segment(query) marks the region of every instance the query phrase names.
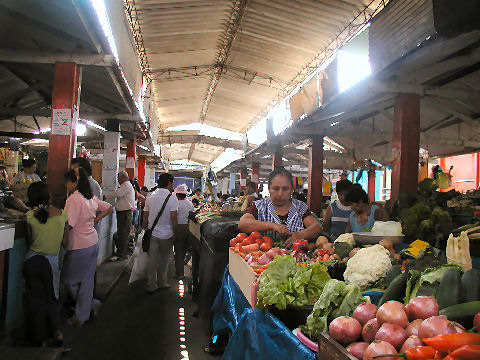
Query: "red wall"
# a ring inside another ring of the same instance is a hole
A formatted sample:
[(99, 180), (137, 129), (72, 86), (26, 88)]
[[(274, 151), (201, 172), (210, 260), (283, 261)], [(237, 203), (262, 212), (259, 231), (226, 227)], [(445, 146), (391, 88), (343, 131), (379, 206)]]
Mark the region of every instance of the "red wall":
[(478, 187), (479, 175), (478, 176), (479, 168), (478, 163), (479, 157), (479, 153), (472, 153), (474, 154), (469, 154), (450, 157), (440, 159), (439, 165), (440, 164), (445, 172), (449, 172), (450, 166), (454, 166), (451, 172), (452, 178), (452, 187), (449, 189), (454, 189), (460, 192), (465, 192), (469, 190), (473, 190)]

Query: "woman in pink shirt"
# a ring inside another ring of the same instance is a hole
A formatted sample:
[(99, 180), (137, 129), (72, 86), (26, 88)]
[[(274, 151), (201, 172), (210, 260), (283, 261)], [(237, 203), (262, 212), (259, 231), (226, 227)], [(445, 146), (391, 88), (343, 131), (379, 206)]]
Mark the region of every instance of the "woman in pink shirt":
[(99, 220), (112, 212), (112, 206), (93, 195), (91, 189), (86, 171), (82, 168), (78, 168), (65, 173), (66, 187), (70, 195), (67, 199), (65, 209), (68, 213), (69, 237), (62, 272), (62, 281), (65, 287), (76, 302), (75, 314), (66, 322), (80, 326), (89, 319), (91, 311), (98, 309), (101, 303), (93, 298), (94, 278), (98, 253), (98, 236), (94, 226)]

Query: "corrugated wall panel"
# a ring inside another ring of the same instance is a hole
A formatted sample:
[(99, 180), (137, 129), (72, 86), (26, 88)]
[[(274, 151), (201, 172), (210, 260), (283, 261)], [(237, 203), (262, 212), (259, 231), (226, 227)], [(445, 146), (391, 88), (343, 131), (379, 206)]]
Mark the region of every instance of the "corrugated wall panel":
[(405, 54), (413, 49), (427, 37), (435, 33), (432, 0), (395, 0), (389, 2), (387, 6), (373, 19), (369, 33), (369, 55), (373, 73), (381, 70), (398, 59)]

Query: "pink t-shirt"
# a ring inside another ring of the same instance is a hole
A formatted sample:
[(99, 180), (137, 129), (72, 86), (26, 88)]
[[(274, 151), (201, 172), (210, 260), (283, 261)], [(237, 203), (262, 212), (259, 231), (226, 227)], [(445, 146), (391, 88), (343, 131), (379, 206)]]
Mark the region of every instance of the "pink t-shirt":
[(100, 200), (95, 196), (94, 196), (88, 201), (80, 192), (76, 191), (68, 197), (66, 201), (65, 208), (68, 214), (68, 223), (72, 228), (69, 233), (69, 239), (66, 250), (75, 250), (87, 248), (97, 243), (98, 241), (98, 236), (94, 226), (94, 220), (98, 211), (104, 211), (109, 209), (110, 204)]

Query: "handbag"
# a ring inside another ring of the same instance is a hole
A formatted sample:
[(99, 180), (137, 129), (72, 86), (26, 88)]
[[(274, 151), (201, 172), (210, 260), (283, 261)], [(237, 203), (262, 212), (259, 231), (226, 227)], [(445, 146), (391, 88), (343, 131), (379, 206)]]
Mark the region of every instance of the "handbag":
[(150, 242), (152, 234), (153, 229), (155, 228), (159, 220), (159, 219), (163, 213), (167, 203), (172, 194), (170, 193), (165, 200), (160, 211), (159, 212), (151, 228), (146, 230), (142, 240), (142, 248), (144, 252), (148, 252), (150, 246)]

